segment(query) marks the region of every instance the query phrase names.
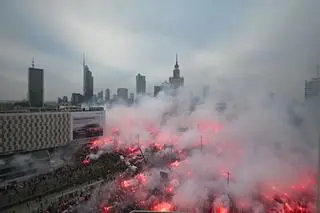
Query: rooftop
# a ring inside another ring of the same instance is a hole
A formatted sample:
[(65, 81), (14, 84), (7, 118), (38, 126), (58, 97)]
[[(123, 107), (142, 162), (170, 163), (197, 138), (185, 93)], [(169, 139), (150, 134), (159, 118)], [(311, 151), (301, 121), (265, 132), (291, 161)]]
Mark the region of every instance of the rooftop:
[(3, 113), (30, 113), (35, 112), (33, 113), (46, 112), (72, 112), (91, 111), (103, 111), (104, 109), (104, 107), (86, 107), (86, 108), (78, 106), (69, 106), (67, 107), (57, 107), (53, 108), (49, 107), (45, 107), (41, 108), (31, 107), (13, 108), (1, 109), (1, 106), (0, 109), (0, 114)]

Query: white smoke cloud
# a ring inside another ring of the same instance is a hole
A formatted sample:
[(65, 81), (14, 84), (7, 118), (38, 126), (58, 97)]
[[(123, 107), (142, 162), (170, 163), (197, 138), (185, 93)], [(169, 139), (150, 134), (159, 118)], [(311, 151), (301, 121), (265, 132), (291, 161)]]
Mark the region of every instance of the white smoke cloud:
[[(205, 202), (205, 198), (211, 193), (216, 193), (222, 195), (228, 193), (241, 202), (250, 202), (254, 211), (261, 212), (262, 208), (260, 204), (253, 200), (253, 195), (258, 186), (274, 192), (289, 192), (292, 187), (316, 171), (317, 153), (317, 128), (314, 124), (316, 121), (304, 104), (294, 104), (279, 97), (271, 99), (266, 93), (253, 93), (246, 96), (245, 101), (237, 96), (237, 91), (227, 104), (227, 110), (223, 112), (216, 112), (216, 105), (221, 99), (207, 101), (197, 106), (194, 111), (190, 111), (189, 105), (191, 97), (185, 93), (175, 98), (166, 96), (155, 98), (145, 98), (136, 106), (129, 108), (123, 107), (116, 107), (107, 112), (106, 117), (107, 129), (117, 128), (119, 132), (119, 142), (128, 145), (137, 145), (137, 135), (139, 135), (139, 144), (145, 147), (152, 142), (160, 144), (172, 144), (180, 149), (189, 148), (196, 144), (202, 143), (202, 150), (195, 151), (185, 162), (181, 162), (179, 166), (173, 169), (170, 175), (182, 178), (173, 198), (175, 204), (184, 206), (188, 205), (193, 206)], [(150, 136), (150, 128), (158, 131), (157, 136)], [(156, 185), (161, 180), (153, 177), (151, 185)], [(185, 131), (179, 132), (180, 125), (188, 127)], [(228, 119), (228, 115), (232, 115), (233, 119)], [(203, 128), (198, 125), (203, 124)]]

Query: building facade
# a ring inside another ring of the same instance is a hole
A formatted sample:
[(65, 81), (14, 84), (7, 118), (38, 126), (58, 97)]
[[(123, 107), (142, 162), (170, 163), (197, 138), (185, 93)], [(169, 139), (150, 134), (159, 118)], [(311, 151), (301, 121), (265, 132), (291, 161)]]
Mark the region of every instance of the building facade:
[[(91, 138), (102, 136), (104, 131), (105, 117), (105, 113), (103, 107), (96, 107), (85, 110), (80, 107), (78, 110), (73, 107), (72, 108), (68, 106), (58, 111), (52, 112), (24, 112), (0, 113), (0, 122), (1, 126), (0, 133), (1, 138), (0, 147), (0, 155), (3, 155), (22, 152), (28, 152), (64, 146), (67, 145), (73, 141), (87, 140)], [(99, 126), (99, 134), (91, 134), (87, 129), (92, 125)], [(75, 133), (77, 137), (74, 136)]]
[(34, 107), (43, 107), (44, 99), (44, 73), (43, 69), (36, 68), (34, 67), (34, 63), (32, 63), (32, 68), (31, 66), (28, 70), (28, 100), (31, 106)]
[(24, 152), (61, 146), (68, 144), (70, 141), (71, 123), (71, 114), (68, 112), (45, 112), (43, 113), (16, 113), (0, 114), (0, 119), (2, 126), (1, 130), (2, 138), (2, 142), (0, 146), (0, 153)]
[(146, 92), (146, 77), (142, 75), (139, 72), (136, 77), (136, 94), (139, 95), (144, 95)]

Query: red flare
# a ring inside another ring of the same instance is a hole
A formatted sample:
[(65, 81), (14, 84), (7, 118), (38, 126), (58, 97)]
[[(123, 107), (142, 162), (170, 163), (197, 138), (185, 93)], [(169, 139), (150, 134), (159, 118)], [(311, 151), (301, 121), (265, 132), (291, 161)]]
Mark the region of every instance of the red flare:
[(90, 159), (86, 159), (82, 161), (82, 163), (84, 166), (88, 166), (90, 163)]
[(137, 179), (139, 183), (143, 184), (147, 183), (147, 176), (141, 173), (137, 175), (136, 178)]
[(228, 209), (224, 207), (217, 207), (216, 209), (215, 207), (214, 213), (228, 213)]
[(113, 207), (111, 206), (103, 206), (102, 209), (102, 213), (111, 213), (111, 211)]
[(177, 167), (181, 164), (177, 161), (174, 162), (169, 165), (172, 167)]
[(163, 203), (158, 203), (153, 206), (152, 209), (154, 211), (162, 212), (166, 212), (173, 211), (174, 210), (174, 206), (171, 204), (167, 202), (161, 202)]

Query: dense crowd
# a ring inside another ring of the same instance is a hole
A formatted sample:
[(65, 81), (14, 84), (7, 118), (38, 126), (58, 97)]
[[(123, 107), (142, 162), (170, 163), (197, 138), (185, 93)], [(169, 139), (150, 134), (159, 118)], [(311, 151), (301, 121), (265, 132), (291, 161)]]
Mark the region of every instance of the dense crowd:
[(79, 150), (75, 155), (74, 163), (65, 165), (53, 171), (33, 177), (25, 181), (10, 185), (0, 189), (0, 208), (17, 204), (24, 202), (28, 200), (37, 198), (40, 199), (47, 194), (63, 190), (67, 188), (85, 183), (89, 181), (94, 181), (102, 178), (105, 179), (109, 179), (113, 178), (114, 174), (124, 170), (127, 167), (119, 162), (119, 155), (112, 153), (102, 155), (99, 159), (93, 161), (87, 164), (81, 163), (85, 159), (88, 152), (88, 146), (86, 145)]
[(88, 188), (82, 189), (81, 191), (77, 191), (64, 195), (60, 196), (57, 200), (52, 201), (49, 203), (47, 203), (47, 200), (45, 200), (46, 204), (49, 204), (45, 207), (44, 208), (41, 204), (37, 209), (32, 209), (31, 213), (43, 213), (41, 212), (48, 213), (67, 213), (76, 212), (78, 206), (85, 203), (90, 199), (92, 191), (97, 186), (93, 185)]

